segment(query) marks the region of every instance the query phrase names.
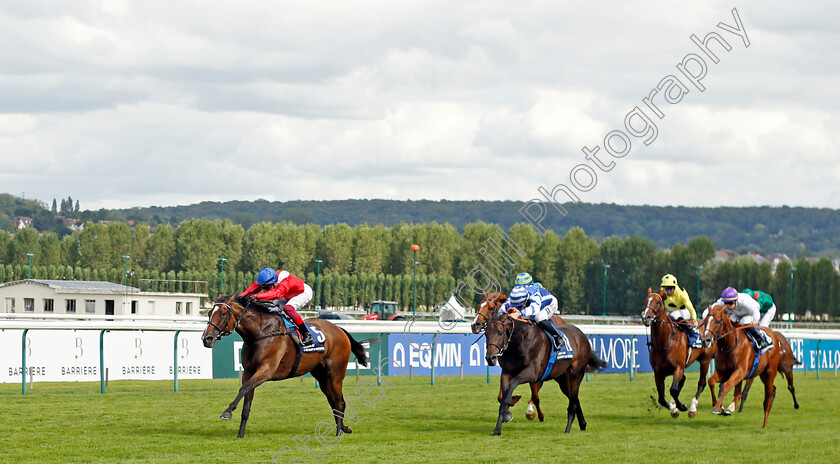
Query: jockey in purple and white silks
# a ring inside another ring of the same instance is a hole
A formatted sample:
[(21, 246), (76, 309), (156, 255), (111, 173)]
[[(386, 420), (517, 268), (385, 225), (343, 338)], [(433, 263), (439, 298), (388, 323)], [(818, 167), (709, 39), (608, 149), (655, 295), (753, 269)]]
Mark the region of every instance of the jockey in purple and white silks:
[(522, 317), (534, 321), (539, 327), (552, 335), (554, 348), (559, 349), (564, 345), (564, 339), (550, 321), (558, 306), (558, 301), (550, 292), (541, 286), (531, 285), (517, 285), (512, 289), (508, 298), (501, 306), (498, 312), (500, 314), (507, 312), (519, 312)]
[(726, 310), (729, 315), (732, 322), (744, 325), (755, 324), (755, 326), (745, 329), (750, 332), (759, 345), (759, 350), (763, 353), (773, 344), (758, 327), (761, 318), (760, 313), (760, 304), (750, 295), (743, 293), (739, 293), (734, 287), (727, 287), (723, 291), (719, 300), (711, 305), (714, 306), (722, 304), (726, 306)]

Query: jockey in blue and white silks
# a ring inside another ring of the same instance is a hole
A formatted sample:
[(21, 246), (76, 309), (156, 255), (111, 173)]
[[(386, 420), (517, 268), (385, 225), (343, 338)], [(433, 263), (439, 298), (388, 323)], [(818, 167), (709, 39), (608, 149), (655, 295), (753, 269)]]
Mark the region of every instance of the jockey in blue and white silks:
[(551, 322), (551, 318), (558, 307), (558, 300), (548, 290), (540, 286), (532, 285), (517, 285), (512, 289), (508, 299), (502, 304), (498, 312), (500, 314), (507, 312), (519, 312), (523, 318), (533, 320), (541, 328), (552, 335), (555, 349), (560, 349), (565, 341)]

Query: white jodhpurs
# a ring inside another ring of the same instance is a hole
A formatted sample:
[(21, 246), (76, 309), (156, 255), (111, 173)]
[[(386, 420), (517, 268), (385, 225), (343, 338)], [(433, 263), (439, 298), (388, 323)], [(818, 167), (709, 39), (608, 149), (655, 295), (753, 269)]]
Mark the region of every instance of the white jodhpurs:
[(776, 312), (776, 306), (772, 305), (767, 311), (766, 313), (762, 314), (760, 321), (758, 325), (761, 327), (769, 327), (769, 323), (773, 320)]
[(558, 307), (558, 303), (556, 298), (552, 298), (552, 300), (550, 304), (543, 308), (534, 315), (534, 322), (538, 323), (544, 320), (549, 320), (553, 315), (556, 311)]
[(692, 319), (691, 318), (689, 310), (685, 309), (679, 309), (673, 311), (669, 313), (669, 317), (673, 320), (675, 321), (681, 319), (688, 320)]
[(313, 290), (308, 284), (304, 283), (304, 291), (288, 300), (283, 299), (275, 300), (274, 304), (280, 308), (286, 305), (292, 306), (295, 310), (299, 310), (308, 304), (311, 300), (313, 296)]

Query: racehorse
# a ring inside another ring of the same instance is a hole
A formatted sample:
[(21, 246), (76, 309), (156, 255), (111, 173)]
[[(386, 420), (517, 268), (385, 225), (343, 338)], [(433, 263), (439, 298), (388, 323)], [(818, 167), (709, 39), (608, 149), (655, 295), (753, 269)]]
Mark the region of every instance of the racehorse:
[[(801, 364), (801, 362), (795, 358), (789, 342), (783, 334), (773, 331), (775, 341), (780, 350), (780, 358), (778, 371), (786, 378), (788, 385), (788, 389), (791, 393), (795, 409), (799, 409), (799, 404), (796, 399), (793, 375), (793, 369), (795, 365)], [(754, 379), (748, 380), (743, 390), (738, 413), (742, 412), (744, 404), (747, 398), (749, 390)]]
[[(712, 413), (722, 413), (721, 404), (729, 390), (734, 387), (734, 405), (741, 399), (741, 382), (756, 376), (760, 377), (765, 387), (763, 428), (766, 428), (768, 416), (775, 396), (775, 387), (773, 383), (777, 373), (779, 362), (779, 348), (776, 344), (761, 356), (754, 373), (750, 374), (755, 356), (755, 350), (745, 334), (741, 333), (743, 329), (750, 326), (734, 326), (727, 313), (725, 305), (717, 305), (710, 309), (704, 321), (705, 325), (705, 332), (703, 336), (704, 346), (709, 347), (712, 343), (717, 342), (717, 350), (715, 355), (716, 369), (716, 374), (722, 383), (720, 395), (715, 402)], [(768, 329), (760, 328), (772, 335), (774, 333)]]
[[(650, 327), (649, 354), (650, 363), (654, 372), (659, 404), (670, 410), (672, 417), (677, 418), (680, 412), (688, 410), (691, 418), (696, 417), (699, 398), (706, 385), (706, 379), (711, 361), (715, 354), (715, 344), (703, 349), (692, 349), (688, 343), (688, 338), (676, 325), (690, 322), (674, 322), (669, 316), (662, 299), (665, 292), (655, 293), (649, 288), (641, 318), (644, 325)], [(700, 377), (695, 395), (692, 399), (690, 409), (680, 402), (679, 395), (685, 381), (685, 369), (696, 361), (700, 364)], [(670, 375), (674, 376), (670, 391), (672, 402), (667, 404), (664, 396), (665, 378)]]
[(235, 331), (241, 336), (244, 342), (241, 353), (243, 370), (241, 388), (233, 401), (221, 415), (220, 419), (231, 419), (232, 413), (241, 399), (245, 398), (241, 416), (238, 438), (243, 438), (254, 395), (254, 389), (266, 381), (281, 380), (312, 373), (333, 410), (336, 423), (336, 435), (352, 432), (351, 428), (343, 424), (345, 404), (342, 388), (351, 351), (359, 363), (367, 367), (367, 356), (363, 346), (342, 328), (322, 319), (307, 319), (308, 324), (314, 326), (313, 335), (323, 342), (325, 348), (323, 352), (299, 353), (291, 334), (285, 327), (280, 317), (257, 309), (259, 305), (234, 295), (230, 296), (220, 296), (209, 313), (209, 322), (202, 335), (204, 347), (212, 348), (218, 339)]
[[(552, 349), (552, 342), (547, 334), (534, 323), (517, 319), (508, 314), (495, 315), (487, 324), (485, 329), (486, 343), (486, 359), (489, 365), (494, 365), (498, 362), (502, 370), (500, 386), (502, 392), (497, 423), (492, 435), (500, 435), (502, 424), (513, 419), (509, 410), (512, 394), (516, 387), (523, 383), (537, 383), (547, 367)], [(557, 328), (564, 333), (574, 353), (574, 358), (557, 360), (546, 380), (555, 380), (569, 400), (565, 433), (569, 433), (576, 416), (581, 430), (586, 430), (586, 423), (578, 396), (580, 384), (587, 369), (596, 370), (604, 368), (607, 364), (594, 353), (586, 336), (576, 326), (566, 324)]]
[[(483, 332), (486, 325), (490, 318), (497, 313), (501, 306), (507, 299), (507, 295), (501, 292), (497, 292), (489, 294), (485, 294), (483, 300), (476, 311), (476, 317), (471, 325), (472, 333), (478, 333)], [(544, 415), (540, 407), (539, 389), (541, 389), (543, 382), (530, 383), (531, 396), (526, 411), (526, 419), (532, 420), (537, 416), (542, 423), (544, 420)], [(567, 323), (557, 314), (552, 316), (552, 322), (556, 324), (563, 324)], [(512, 396), (510, 406), (514, 406), (521, 399), (521, 395), (517, 394)], [(500, 388), (499, 397), (500, 402), (502, 399), (502, 391)]]

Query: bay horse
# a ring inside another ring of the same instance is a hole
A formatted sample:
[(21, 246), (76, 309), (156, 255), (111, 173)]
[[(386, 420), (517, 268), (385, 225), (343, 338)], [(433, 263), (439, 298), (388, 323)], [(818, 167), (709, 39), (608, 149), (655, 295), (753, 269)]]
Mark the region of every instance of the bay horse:
[[(764, 384), (765, 390), (763, 427), (766, 428), (768, 418), (775, 395), (774, 381), (778, 370), (780, 355), (778, 346), (774, 343), (773, 347), (760, 356), (758, 365), (753, 373), (749, 376), (755, 356), (755, 350), (743, 331), (749, 325), (735, 326), (731, 320), (724, 305), (717, 305), (710, 309), (705, 319), (705, 331), (703, 335), (703, 344), (708, 347), (716, 341), (717, 347), (715, 356), (716, 368), (716, 375), (722, 383), (720, 394), (713, 406), (713, 413), (722, 413), (722, 402), (729, 390), (734, 387), (734, 405), (740, 401), (742, 394), (741, 389), (743, 381), (759, 376)], [(773, 332), (766, 328), (759, 328), (772, 336)]]
[(329, 403), (336, 421), (336, 435), (353, 432), (351, 428), (343, 424), (344, 413), (346, 404), (341, 390), (351, 352), (362, 365), (367, 366), (367, 356), (363, 346), (345, 330), (323, 319), (306, 319), (308, 323), (318, 329), (312, 334), (324, 343), (324, 352), (302, 353), (298, 355), (295, 342), (279, 316), (258, 309), (259, 303), (233, 295), (219, 297), (209, 312), (209, 322), (201, 337), (205, 347), (212, 348), (218, 339), (235, 331), (241, 336), (244, 342), (241, 353), (243, 370), (241, 387), (237, 395), (219, 418), (230, 419), (241, 398), (245, 398), (241, 416), (238, 438), (243, 438), (253, 399), (255, 388), (267, 381), (281, 380), (299, 376), (311, 372)]
[[(689, 417), (694, 418), (697, 414), (697, 405), (701, 394), (705, 388), (709, 366), (715, 354), (715, 343), (702, 349), (693, 349), (689, 346), (687, 335), (677, 327), (678, 322), (672, 321), (663, 302), (664, 292), (656, 293), (649, 288), (641, 318), (644, 325), (650, 328), (650, 338), (648, 342), (650, 363), (654, 372), (659, 404), (670, 410), (671, 416), (675, 418), (679, 416), (680, 411), (689, 411)], [(699, 363), (700, 374), (696, 393), (689, 408), (679, 401), (679, 396), (685, 380), (685, 369), (696, 361)], [(671, 403), (666, 402), (664, 394), (665, 386), (665, 378), (671, 374), (673, 380), (670, 389)]]
[[(495, 316), (488, 321), (485, 328), (486, 344), (486, 361), (492, 366), (498, 363), (502, 369), (500, 384), (501, 394), (498, 419), (492, 435), (500, 435), (502, 424), (513, 419), (509, 410), (512, 394), (516, 387), (523, 383), (537, 383), (547, 367), (552, 349), (552, 342), (542, 329), (531, 322), (513, 318), (509, 313)], [(608, 365), (592, 351), (589, 341), (582, 331), (573, 325), (565, 324), (557, 328), (564, 333), (575, 356), (571, 359), (557, 360), (546, 380), (555, 380), (569, 400), (565, 433), (569, 433), (574, 419), (577, 418), (580, 429), (585, 430), (587, 426), (578, 396), (580, 384), (587, 370), (600, 370)]]
[[(774, 341), (780, 349), (780, 355), (778, 371), (785, 377), (788, 385), (788, 389), (791, 393), (795, 409), (799, 409), (799, 402), (796, 400), (793, 376), (793, 369), (795, 365), (801, 364), (801, 362), (795, 358), (788, 339), (781, 333), (773, 331)], [(747, 398), (749, 390), (755, 378), (748, 379), (743, 391), (738, 413), (742, 412), (744, 404)]]
[[(478, 333), (483, 332), (488, 321), (495, 315), (502, 305), (508, 299), (507, 295), (501, 292), (497, 292), (489, 294), (485, 294), (483, 299), (476, 311), (476, 315), (471, 325), (471, 329), (473, 333)], [(539, 391), (544, 382), (529, 383), (531, 394), (525, 414), (528, 420), (532, 420), (537, 416), (540, 422), (544, 422), (544, 415), (540, 407)], [(552, 316), (552, 322), (556, 324), (563, 324), (567, 323), (560, 316), (556, 314)], [(510, 406), (514, 406), (521, 399), (521, 395), (517, 394), (512, 396)], [(501, 403), (502, 399), (502, 391), (500, 388), (498, 399)]]

